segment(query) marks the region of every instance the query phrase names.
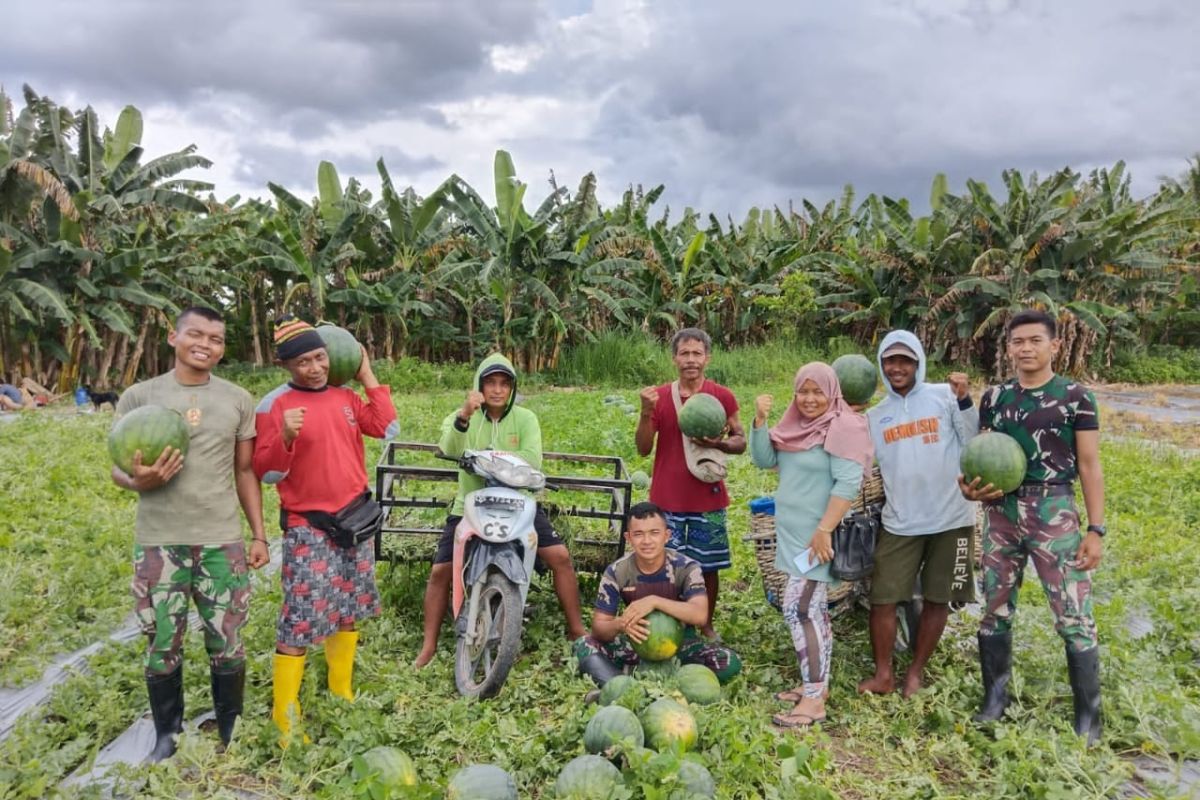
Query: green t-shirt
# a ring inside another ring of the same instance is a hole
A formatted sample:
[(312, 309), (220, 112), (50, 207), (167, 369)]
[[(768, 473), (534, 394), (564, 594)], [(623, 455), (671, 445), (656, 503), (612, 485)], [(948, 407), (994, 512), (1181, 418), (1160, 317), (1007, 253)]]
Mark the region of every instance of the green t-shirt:
[(189, 449), (180, 472), (165, 486), (139, 494), (135, 529), (136, 541), (143, 545), (212, 545), (235, 543), (243, 537), (234, 477), (236, 443), (255, 438), (254, 400), (246, 390), (213, 375), (204, 385), (181, 385), (172, 372), (133, 385), (121, 396), (116, 411), (117, 418), (143, 405), (159, 405), (176, 410), (183, 416), (190, 429)]

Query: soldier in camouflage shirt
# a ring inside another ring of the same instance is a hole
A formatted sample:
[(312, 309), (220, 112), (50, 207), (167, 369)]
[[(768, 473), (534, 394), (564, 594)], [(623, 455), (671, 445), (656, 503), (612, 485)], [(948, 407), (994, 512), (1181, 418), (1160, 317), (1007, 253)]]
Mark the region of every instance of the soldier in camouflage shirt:
[[(1097, 405), (1091, 390), (1053, 373), (1051, 365), (1059, 346), (1054, 319), (1041, 312), (1025, 311), (1014, 316), (1008, 327), (1008, 350), (1018, 377), (986, 391), (980, 402), (980, 428), (1010, 435), (1020, 444), (1028, 459), (1024, 484), (1006, 495), (987, 486), (962, 484), (964, 496), (985, 502), (986, 528), (982, 566), (986, 608), (980, 624), (979, 642), (985, 697), (977, 721), (998, 720), (1009, 702), (1007, 686), (1011, 671), (1011, 630), (1026, 560), (1032, 559), (1055, 618), (1055, 628), (1064, 641), (1075, 705), (1075, 730), (1093, 744), (1100, 736), (1099, 650), (1091, 598), (1091, 574), (1102, 558), (1103, 516), (1103, 477), (1099, 461), (1099, 429)], [(1082, 535), (1074, 491), (1076, 477), (1081, 480), (1089, 524), (1086, 536)]]

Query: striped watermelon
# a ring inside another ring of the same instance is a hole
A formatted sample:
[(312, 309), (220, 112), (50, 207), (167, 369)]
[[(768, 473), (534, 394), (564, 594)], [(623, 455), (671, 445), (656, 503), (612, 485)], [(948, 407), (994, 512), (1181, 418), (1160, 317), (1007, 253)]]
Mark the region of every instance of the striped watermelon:
[(181, 414), (175, 410), (152, 404), (139, 407), (121, 417), (113, 427), (108, 436), (108, 450), (114, 464), (127, 474), (132, 474), (134, 453), (140, 450), (142, 454), (142, 464), (148, 466), (154, 463), (167, 447), (176, 448), (186, 457), (190, 442), (189, 428)]
[(362, 362), (362, 349), (353, 335), (343, 328), (330, 324), (322, 324), (315, 329), (325, 343), (329, 362), (328, 384), (332, 386), (341, 386), (349, 382), (357, 374)]

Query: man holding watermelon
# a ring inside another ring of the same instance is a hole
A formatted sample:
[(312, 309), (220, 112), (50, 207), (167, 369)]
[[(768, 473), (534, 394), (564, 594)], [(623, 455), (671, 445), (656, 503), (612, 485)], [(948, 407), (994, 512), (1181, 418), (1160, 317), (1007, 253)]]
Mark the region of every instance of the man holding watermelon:
[[(673, 382), (641, 390), (641, 412), (635, 435), (639, 455), (655, 454), (649, 500), (664, 510), (671, 533), (670, 548), (700, 563), (706, 589), (708, 613), (699, 630), (707, 638), (716, 638), (712, 622), (719, 591), (719, 571), (732, 565), (726, 523), (726, 510), (730, 502), (720, 462), (713, 470), (714, 459), (703, 460), (709, 469), (701, 469), (696, 463), (698, 454), (740, 454), (746, 450), (746, 436), (738, 418), (738, 404), (730, 389), (705, 378), (705, 370), (711, 359), (711, 338), (698, 328), (685, 328), (676, 333), (671, 342), (672, 356), (679, 377)], [(724, 424), (717, 418), (712, 435), (704, 437), (685, 437), (680, 427), (680, 413), (689, 398), (702, 393), (716, 397), (724, 411)]]
[(285, 316), (275, 326), (276, 359), (290, 372), (290, 380), (264, 397), (257, 407), (258, 438), (254, 453), (254, 470), (265, 482), (277, 485), (280, 501), (280, 524), (284, 528), (281, 576), (283, 599), (278, 620), (273, 668), (273, 719), (281, 734), (280, 746), (290, 745), (293, 724), (301, 715), (299, 695), (308, 647), (324, 643), (328, 691), (348, 701), (354, 701), (352, 678), (358, 639), (357, 622), (380, 615), (380, 601), (374, 574), (374, 529), (368, 531), (378, 509), (370, 502), (362, 437), (389, 438), (399, 429), (389, 387), (378, 382), (362, 346), (355, 376), (365, 390), (367, 401), (349, 387), (330, 385), (331, 359), (323, 336), (305, 321)]
[(921, 688), (925, 666), (945, 629), (951, 602), (966, 603), (974, 600), (973, 551), (975, 508), (955, 488), (963, 446), (978, 432), (978, 414), (970, 398), (967, 374), (951, 373), (948, 384), (925, 383), (926, 357), (919, 339), (908, 331), (891, 331), (880, 344), (877, 364), (887, 392), (886, 398), (866, 413), (887, 500), (882, 511), (883, 528), (877, 541), (871, 589), (870, 631), (876, 674), (857, 685), (861, 693), (889, 693), (895, 689), (892, 661), (897, 625), (896, 604), (911, 599), (915, 582), (920, 576), (923, 605), (913, 644), (913, 657), (902, 684), (902, 696), (908, 698)]
[(683, 663), (701, 664), (711, 669), (723, 684), (741, 672), (741, 662), (734, 650), (684, 634), (682, 641), (658, 641), (669, 634), (652, 629), (648, 617), (654, 612), (661, 612), (686, 626), (700, 626), (708, 617), (708, 600), (700, 565), (692, 559), (667, 547), (670, 534), (665, 512), (651, 501), (631, 506), (626, 537), (629, 552), (606, 569), (599, 586), (590, 635), (576, 642), (575, 651), (581, 672), (592, 678), (601, 688), (609, 680), (640, 661), (639, 650), (647, 656), (676, 657)]
[[(1027, 310), (1014, 315), (1007, 326), (1007, 350), (1017, 377), (986, 391), (980, 403), (980, 429), (1008, 434), (1021, 446), (1027, 458), (1024, 483), (1006, 494), (978, 476), (969, 484), (958, 478), (964, 497), (985, 502), (987, 530), (982, 564), (986, 605), (978, 636), (985, 699), (975, 721), (999, 720), (1010, 701), (1007, 689), (1011, 671), (1013, 617), (1026, 559), (1032, 559), (1055, 618), (1055, 628), (1064, 642), (1074, 702), (1074, 730), (1092, 745), (1101, 735), (1099, 653), (1096, 625), (1092, 614), (1091, 575), (1102, 559), (1104, 528), (1104, 485), (1099, 453), (1098, 408), (1092, 391), (1053, 372), (1053, 360), (1060, 348), (1055, 319), (1043, 311)], [(1086, 536), (1081, 534), (1073, 483), (1079, 477), (1087, 514)]]
[(167, 338), (176, 358), (172, 371), (133, 385), (120, 397), (115, 415), (118, 420), (138, 408), (155, 404), (181, 413), (188, 431), (186, 463), (178, 447), (166, 446), (153, 464), (142, 464), (141, 451), (135, 452), (131, 472), (112, 467), (113, 483), (138, 494), (132, 589), (136, 602), (136, 614), (147, 641), (144, 669), (156, 735), (150, 761), (160, 761), (175, 753), (175, 736), (182, 732), (184, 708), (182, 653), (190, 600), (194, 601), (205, 632), (215, 715), (220, 739), (227, 745), (244, 704), (245, 654), (240, 632), (246, 621), (250, 586), (238, 504), (252, 531), (249, 566), (258, 569), (270, 561), (262, 518), (261, 487), (251, 467), (256, 433), (253, 398), (243, 389), (211, 374), (225, 351), (225, 326), (219, 311), (195, 306), (181, 312)]

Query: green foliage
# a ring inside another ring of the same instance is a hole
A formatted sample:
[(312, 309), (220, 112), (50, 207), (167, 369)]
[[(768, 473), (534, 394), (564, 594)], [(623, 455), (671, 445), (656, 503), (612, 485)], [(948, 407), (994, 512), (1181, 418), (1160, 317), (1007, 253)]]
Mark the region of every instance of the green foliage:
[(1141, 384), (1200, 384), (1200, 350), (1161, 345), (1148, 348), (1118, 350), (1110, 367), (1100, 365), (1093, 368), (1100, 378), (1107, 382), (1123, 382)]

